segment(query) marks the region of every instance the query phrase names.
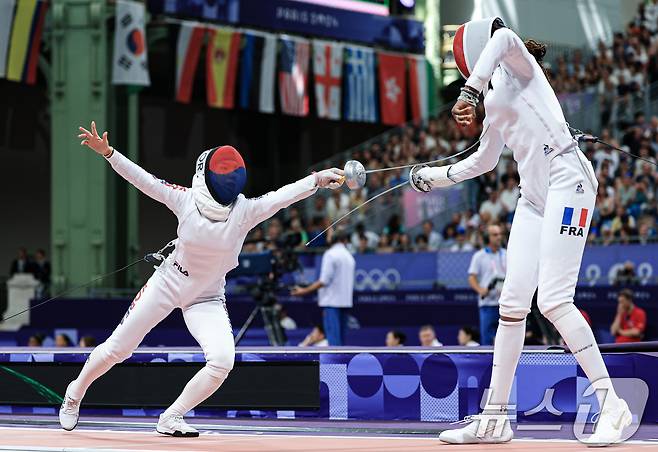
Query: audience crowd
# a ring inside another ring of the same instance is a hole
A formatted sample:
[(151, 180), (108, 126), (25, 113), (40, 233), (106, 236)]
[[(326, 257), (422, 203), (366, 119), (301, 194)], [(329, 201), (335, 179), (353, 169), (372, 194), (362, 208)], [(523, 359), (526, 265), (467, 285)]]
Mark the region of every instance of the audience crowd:
[[(658, 0), (641, 5), (637, 15), (624, 32), (615, 34), (611, 45), (600, 43), (596, 51), (586, 58), (581, 50), (557, 57), (547, 68), (551, 82), (559, 96), (577, 92), (593, 93), (600, 104), (602, 130), (593, 131), (606, 141), (655, 163), (658, 150), (658, 116), (647, 117), (640, 109), (649, 85), (658, 80)], [(471, 182), (474, 195), (471, 202), (454, 212), (447, 222), (443, 219), (441, 224), (428, 221), (411, 231), (405, 230), (401, 202), (390, 202), (390, 218), (384, 227), (374, 229), (366, 208), (354, 214), (348, 226), (353, 231), (350, 246), (353, 253), (376, 253), (443, 250), (450, 251), (469, 251), (483, 246), (482, 236), (488, 224), (498, 223), (508, 232), (520, 193), (519, 178), (511, 150), (506, 148), (496, 169)], [(657, 239), (658, 195), (658, 172), (652, 163), (630, 157), (600, 144), (580, 144), (583, 150), (594, 165), (599, 183), (597, 206), (592, 221), (589, 239), (592, 244), (608, 245), (612, 243), (646, 243)], [(363, 163), (367, 169), (393, 167), (447, 157), (465, 149), (476, 141), (481, 131), (481, 123), (465, 128), (459, 127), (446, 110), (429, 120), (426, 125), (409, 125), (378, 138), (353, 152), (350, 157)], [(285, 231), (295, 234), (294, 242), (300, 247), (335, 220), (373, 195), (406, 180), (407, 169), (368, 174), (366, 186), (360, 190), (336, 190), (327, 197), (317, 196), (308, 201), (305, 207), (289, 209), (279, 218), (272, 219), (267, 226), (252, 233), (253, 238), (279, 239)], [(268, 246), (277, 247), (275, 241), (268, 244), (248, 245), (247, 250), (258, 250)], [(321, 247), (327, 244), (326, 237), (321, 237), (312, 244)], [(480, 106), (479, 118), (484, 114)]]

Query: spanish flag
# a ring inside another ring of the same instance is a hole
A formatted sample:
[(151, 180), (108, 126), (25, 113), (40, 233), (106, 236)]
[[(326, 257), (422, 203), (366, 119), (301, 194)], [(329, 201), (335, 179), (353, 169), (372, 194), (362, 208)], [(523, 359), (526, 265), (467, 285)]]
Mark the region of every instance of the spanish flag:
[(209, 40), (206, 53), (206, 66), (207, 72), (206, 77), (207, 101), (210, 106), (221, 108), (233, 108), (234, 104), (234, 91), (238, 62), (241, 34), (229, 28), (209, 28)]
[(36, 80), (36, 72), (43, 28), (48, 3), (43, 0), (22, 0), (17, 2), (15, 15), (12, 29), (10, 46), (7, 67), (7, 79), (14, 81), (21, 81), (30, 84), (34, 84)]

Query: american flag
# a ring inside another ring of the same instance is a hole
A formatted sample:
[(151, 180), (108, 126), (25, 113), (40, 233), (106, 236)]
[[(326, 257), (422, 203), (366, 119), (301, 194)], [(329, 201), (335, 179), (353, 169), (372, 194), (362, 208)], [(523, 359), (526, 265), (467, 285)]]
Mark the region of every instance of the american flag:
[(281, 37), (281, 50), (279, 74), (279, 88), (281, 107), (283, 113), (295, 116), (306, 116), (309, 111), (308, 84), (308, 72), (310, 57), (310, 45), (308, 40), (298, 38), (286, 37)]

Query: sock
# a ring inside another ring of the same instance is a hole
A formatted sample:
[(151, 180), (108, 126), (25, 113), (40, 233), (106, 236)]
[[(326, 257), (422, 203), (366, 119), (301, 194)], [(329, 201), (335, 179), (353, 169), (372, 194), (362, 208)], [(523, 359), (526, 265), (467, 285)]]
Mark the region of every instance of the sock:
[(590, 326), (572, 302), (561, 305), (545, 314), (548, 319), (553, 323), (581, 367), (596, 390), (596, 395), (601, 409), (608, 394), (608, 402), (615, 404), (618, 399)]
[(105, 342), (93, 350), (79, 375), (76, 380), (70, 383), (66, 391), (67, 395), (75, 400), (82, 400), (89, 386), (98, 378), (107, 372), (116, 362), (105, 359), (106, 353), (104, 352)]
[(526, 327), (526, 321), (525, 320), (514, 322), (500, 320), (495, 337), (494, 348), (492, 373), (487, 404), (484, 410), (490, 410), (499, 411), (501, 406), (505, 406), (508, 404), (516, 368), (524, 343)]
[(226, 370), (206, 365), (189, 381), (176, 401), (163, 413), (163, 417), (174, 415), (178, 415), (182, 416), (212, 395), (221, 385), (226, 378), (229, 372)]

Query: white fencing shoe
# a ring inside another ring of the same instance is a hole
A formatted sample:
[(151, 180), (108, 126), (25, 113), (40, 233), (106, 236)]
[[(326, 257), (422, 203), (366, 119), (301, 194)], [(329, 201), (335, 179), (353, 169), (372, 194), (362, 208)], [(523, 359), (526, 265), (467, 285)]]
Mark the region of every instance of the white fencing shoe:
[(439, 440), (452, 444), (481, 444), (504, 443), (511, 441), (513, 437), (513, 433), (506, 413), (488, 414), (483, 414), (471, 416), (466, 416), (463, 421), (457, 423), (470, 423), (463, 428), (443, 431), (439, 436)]
[(632, 414), (628, 407), (627, 403), (622, 399), (618, 399), (616, 404), (605, 403), (598, 420), (594, 433), (587, 439), (583, 441), (586, 445), (593, 447), (602, 447), (621, 442), (623, 431), (626, 427), (630, 426), (632, 422)]
[(78, 425), (79, 418), (80, 400), (74, 400), (66, 394), (59, 412), (59, 419), (61, 427), (65, 430), (70, 431), (74, 429)]
[(156, 430), (159, 433), (176, 437), (198, 437), (199, 433), (198, 431), (186, 423), (182, 416), (178, 415), (171, 415), (165, 416), (164, 413), (160, 415)]

